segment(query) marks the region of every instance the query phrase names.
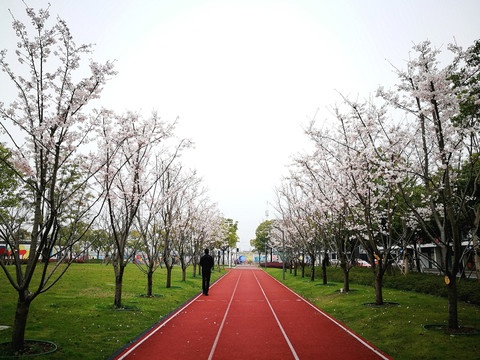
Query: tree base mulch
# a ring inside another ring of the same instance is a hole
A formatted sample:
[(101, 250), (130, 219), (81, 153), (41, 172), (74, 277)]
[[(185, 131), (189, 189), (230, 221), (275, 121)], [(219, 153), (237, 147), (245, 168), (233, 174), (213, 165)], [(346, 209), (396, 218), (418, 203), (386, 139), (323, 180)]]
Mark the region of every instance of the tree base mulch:
[(448, 325), (442, 324), (427, 324), (423, 326), (425, 330), (442, 331), (446, 334), (451, 335), (480, 335), (480, 329), (469, 327), (464, 327), (460, 326), (460, 327), (456, 329), (452, 329), (448, 328)]
[(0, 343), (0, 358), (4, 359), (17, 358), (20, 356), (23, 357), (42, 355), (50, 354), (57, 350), (57, 345), (49, 341), (39, 340), (25, 340), (23, 350), (19, 352), (14, 353), (12, 346), (12, 342), (8, 342)]
[(383, 304), (369, 303), (363, 303), (364, 306), (375, 307), (383, 307), (394, 306), (398, 306), (401, 304), (394, 302), (383, 302)]

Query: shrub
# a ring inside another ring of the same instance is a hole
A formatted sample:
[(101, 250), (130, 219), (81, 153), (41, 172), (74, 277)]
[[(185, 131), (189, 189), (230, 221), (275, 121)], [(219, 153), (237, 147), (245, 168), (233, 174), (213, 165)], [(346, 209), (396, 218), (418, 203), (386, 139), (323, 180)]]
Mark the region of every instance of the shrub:
[[(283, 263), (279, 262), (267, 262), (266, 265), (267, 268), (283, 268)], [(259, 264), (260, 267), (265, 267), (265, 262)], [(288, 267), (288, 264), (285, 265)]]
[[(391, 288), (399, 290), (412, 291), (428, 294), (441, 297), (448, 297), (447, 287), (444, 281), (444, 277), (440, 275), (419, 273), (413, 272), (405, 275), (398, 271), (384, 274), (383, 285), (386, 288)], [(480, 305), (480, 285), (476, 279), (462, 279), (458, 278), (457, 285), (458, 299), (473, 304)], [(363, 268), (355, 267), (350, 270), (349, 278), (351, 283), (355, 283), (370, 286), (374, 286), (373, 270), (369, 268)], [(327, 276), (330, 281), (343, 282), (343, 273), (341, 269), (337, 267), (329, 267), (327, 270)], [(310, 276), (310, 268), (306, 268), (305, 276)], [(316, 274), (321, 274), (321, 268), (316, 268)]]

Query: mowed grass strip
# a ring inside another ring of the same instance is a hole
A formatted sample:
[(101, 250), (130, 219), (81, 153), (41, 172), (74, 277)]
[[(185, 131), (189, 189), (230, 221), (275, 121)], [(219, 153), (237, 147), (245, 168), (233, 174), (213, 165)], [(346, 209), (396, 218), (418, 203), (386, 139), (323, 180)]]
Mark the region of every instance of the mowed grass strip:
[[(130, 264), (126, 267), (123, 285), (122, 305), (133, 310), (113, 311), (114, 289), (115, 278), (113, 267), (102, 264), (73, 264), (59, 282), (52, 289), (34, 299), (30, 309), (25, 338), (52, 341), (59, 347), (55, 353), (48, 355), (48, 359), (105, 359), (197, 294), (201, 291), (201, 276), (192, 277), (193, 268), (187, 269), (186, 282), (181, 281), (182, 270), (175, 266), (172, 275), (172, 288), (166, 288), (166, 269), (160, 269), (155, 272), (153, 280), (153, 293), (158, 296), (150, 298), (140, 297), (146, 294), (147, 278), (135, 265)], [(8, 281), (3, 271), (0, 271), (0, 326), (9, 326), (10, 328), (0, 331), (0, 343), (11, 341), (12, 328), (17, 299), (17, 294)], [(222, 270), (212, 272), (212, 282), (226, 272)]]
[[(418, 359), (426, 360), (441, 359), (480, 359), (480, 335), (449, 335), (441, 331), (427, 330), (422, 325), (429, 324), (447, 324), (447, 299), (430, 295), (414, 292), (389, 289), (385, 288), (383, 292), (385, 302), (392, 302), (400, 304), (380, 307), (365, 306), (364, 304), (375, 302), (374, 287), (351, 283), (350, 288), (357, 291), (346, 293), (339, 293), (344, 283), (334, 282), (335, 286), (322, 286), (322, 280), (318, 278), (312, 283), (307, 277), (303, 278), (299, 275), (295, 276), (287, 271), (284, 284), (338, 320), (383, 351), (397, 360)], [(458, 314), (461, 326), (480, 328), (480, 307), (462, 302), (458, 302)], [(282, 269), (266, 269), (267, 272), (282, 282)], [(320, 342), (322, 334), (305, 334), (305, 336), (318, 336)]]

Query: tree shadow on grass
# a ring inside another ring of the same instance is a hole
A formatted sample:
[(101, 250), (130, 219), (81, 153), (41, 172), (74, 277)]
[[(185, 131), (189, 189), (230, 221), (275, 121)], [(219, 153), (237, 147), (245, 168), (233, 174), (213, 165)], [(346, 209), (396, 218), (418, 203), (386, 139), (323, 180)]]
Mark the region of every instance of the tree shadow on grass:
[(137, 306), (125, 304), (118, 308), (113, 305), (109, 305), (101, 304), (100, 305), (96, 305), (96, 309), (98, 310), (117, 311), (138, 311), (140, 310)]
[(136, 297), (141, 298), (161, 298), (165, 296), (166, 295), (160, 294), (151, 294), (153, 295), (139, 294), (141, 295), (137, 295)]
[(422, 326), (427, 330), (438, 331), (442, 331), (446, 334), (451, 335), (480, 335), (480, 329), (475, 328), (471, 327), (463, 327), (461, 326), (457, 329), (449, 329), (447, 324), (427, 324)]
[(401, 304), (394, 302), (383, 302), (382, 304), (370, 303), (363, 303), (364, 306), (373, 307), (385, 307), (394, 306), (398, 306)]

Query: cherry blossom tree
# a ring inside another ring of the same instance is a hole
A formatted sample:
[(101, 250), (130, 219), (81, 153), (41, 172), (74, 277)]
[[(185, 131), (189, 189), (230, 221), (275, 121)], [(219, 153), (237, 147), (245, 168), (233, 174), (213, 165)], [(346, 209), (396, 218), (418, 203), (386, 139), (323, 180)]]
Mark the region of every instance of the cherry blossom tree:
[[(98, 168), (98, 162), (84, 150), (89, 141), (95, 124), (87, 114), (86, 107), (92, 100), (98, 98), (107, 79), (114, 74), (112, 63), (100, 64), (90, 60), (90, 72), (81, 69), (84, 56), (91, 53), (91, 45), (76, 45), (66, 23), (59, 18), (50, 28), (48, 9), (36, 11), (27, 7), (28, 24), (13, 17), (13, 29), (19, 39), (15, 53), (18, 63), (12, 68), (9, 63), (7, 50), (0, 51), (0, 67), (17, 92), (16, 100), (7, 105), (0, 103), (0, 126), (13, 156), (8, 158), (2, 157), (0, 161), (12, 170), (24, 196), (30, 206), (24, 208), (24, 223), (28, 228), (30, 249), (26, 260), (27, 266), (21, 266), (22, 260), (19, 255), (19, 244), (15, 239), (14, 229), (7, 226), (5, 237), (15, 259), (14, 275), (0, 262), (8, 280), (18, 293), (18, 299), (12, 338), (14, 351), (22, 350), (24, 342), (24, 336), (30, 305), (35, 298), (52, 287), (67, 270), (69, 262), (63, 254), (83, 237), (84, 232), (73, 232), (59, 248), (60, 235), (66, 226), (83, 222), (91, 224), (95, 217), (94, 204), (98, 196), (89, 199), (82, 196), (86, 191), (93, 194), (97, 190), (90, 186), (92, 177)], [(75, 201), (81, 207), (71, 214), (69, 204)], [(58, 262), (50, 264), (49, 259), (58, 254)], [(32, 289), (32, 280), (35, 276), (39, 280)], [(71, 176), (71, 169), (75, 169), (75, 177)], [(2, 80), (2, 86), (6, 86), (7, 81)], [(0, 221), (5, 222), (3, 216)]]
[[(478, 149), (478, 132), (474, 132), (469, 133), (470, 138), (469, 143), (477, 146), (468, 146), (466, 150), (468, 154), (468, 160), (459, 171), (457, 191), (457, 198), (465, 200), (463, 212), (467, 229), (469, 229), (472, 240), (474, 262), (478, 281), (480, 282), (480, 241), (478, 236), (480, 227), (480, 161)], [(480, 40), (476, 40), (472, 46), (464, 53), (463, 60), (457, 71), (450, 77), (454, 85), (454, 89), (460, 96), (459, 113), (454, 119), (455, 123), (463, 127), (478, 127), (480, 115), (480, 71), (478, 70), (480, 66)]]
[[(322, 214), (322, 218), (320, 219), (324, 241), (324, 252), (329, 248), (334, 249), (340, 261), (340, 267), (342, 268), (344, 276), (344, 291), (349, 292), (349, 272), (354, 260), (353, 255), (358, 242), (355, 236), (349, 229), (352, 226), (350, 213), (348, 208), (345, 204), (346, 188), (343, 182), (346, 177), (337, 169), (335, 161), (332, 161), (330, 154), (326, 153), (320, 154), (318, 148), (313, 155), (300, 156), (296, 160), (297, 169), (296, 174), (306, 188), (310, 188), (312, 198), (312, 202), (315, 206), (317, 215)], [(322, 266), (324, 277), (324, 283), (326, 283), (326, 255), (322, 262)]]
[(317, 214), (313, 209), (312, 199), (303, 191), (299, 185), (298, 180), (293, 177), (286, 181), (280, 189), (277, 189), (277, 197), (283, 198), (283, 202), (277, 202), (277, 207), (282, 210), (283, 215), (282, 222), (289, 228), (288, 237), (295, 244), (291, 247), (298, 249), (301, 260), (302, 276), (305, 277), (305, 261), (307, 254), (309, 259), (311, 271), (310, 276), (312, 282), (315, 278), (315, 264), (318, 252), (321, 246), (321, 242), (320, 229), (316, 220)]
[[(290, 207), (291, 203), (289, 201), (287, 188), (290, 183), (285, 178), (283, 183), (280, 187), (275, 189), (276, 201), (273, 205), (276, 213), (276, 219), (273, 224), (283, 231), (283, 239), (285, 243), (286, 254), (284, 262), (287, 259), (290, 266), (290, 270), (294, 269), (294, 276), (297, 276), (298, 259), (302, 256), (302, 250), (296, 240), (296, 231), (293, 225), (293, 220), (291, 217)], [(279, 239), (280, 234), (276, 234), (276, 238)]]
[(194, 172), (188, 174), (184, 174), (184, 181), (182, 181), (182, 188), (179, 188), (177, 192), (178, 199), (173, 236), (172, 248), (179, 260), (182, 271), (182, 281), (186, 281), (186, 270), (194, 258), (194, 252), (196, 225), (200, 225), (196, 221), (200, 204), (199, 199), (205, 193), (205, 189), (201, 188), (201, 179), (197, 177)]
[[(457, 279), (463, 254), (461, 250), (462, 233), (459, 220), (465, 208), (478, 206), (478, 193), (468, 194), (456, 189), (459, 169), (466, 164), (470, 164), (473, 170), (478, 161), (480, 124), (478, 120), (478, 106), (480, 102), (478, 88), (478, 75), (480, 71), (480, 64), (475, 53), (475, 46), (466, 51), (454, 44), (448, 47), (453, 56), (453, 60), (448, 66), (441, 68), (438, 58), (440, 51), (433, 48), (430, 42), (426, 41), (414, 46), (415, 57), (409, 61), (405, 70), (396, 69), (399, 81), (395, 90), (390, 91), (380, 88), (378, 94), (394, 109), (402, 111), (411, 119), (406, 136), (409, 140), (409, 146), (414, 150), (406, 166), (397, 168), (397, 172), (407, 172), (421, 181), (424, 189), (423, 208), (417, 209), (409, 201), (409, 196), (404, 196), (422, 229), (432, 242), (436, 242), (442, 251), (442, 260), (439, 266), (444, 275), (448, 290), (448, 327), (454, 329), (458, 327), (457, 299)], [(471, 171), (468, 182), (478, 182), (478, 172)], [(433, 219), (434, 228), (429, 226), (429, 219)], [(472, 110), (469, 114), (466, 108)]]
[[(383, 107), (377, 107), (371, 101), (360, 103), (343, 98), (343, 108), (335, 107), (334, 111), (336, 123), (331, 129), (317, 129), (314, 123), (306, 131), (316, 149), (313, 154), (297, 161), (303, 166), (307, 179), (304, 184), (315, 184), (314, 191), (310, 191), (311, 203), (317, 203), (315, 212), (324, 214), (323, 221), (324, 234), (328, 234), (328, 222), (332, 215), (341, 212), (349, 216), (341, 220), (349, 220), (349, 234), (360, 241), (366, 252), (374, 274), (375, 282), (375, 302), (383, 305), (382, 284), (384, 274), (392, 260), (391, 252), (393, 247), (399, 240), (399, 235), (395, 230), (395, 223), (406, 213), (399, 208), (398, 197), (399, 190), (397, 184), (403, 181), (402, 174), (392, 172), (388, 164), (400, 162), (404, 147), (404, 142), (400, 125), (389, 122)], [(335, 203), (331, 203), (328, 198), (334, 194)]]
[[(170, 140), (173, 136), (173, 131), (176, 123), (167, 123), (161, 120), (154, 111), (149, 118), (145, 118), (140, 114), (129, 112), (123, 115), (117, 115), (108, 111), (103, 111), (98, 143), (98, 158), (100, 162), (105, 164), (97, 178), (105, 194), (110, 231), (114, 240), (115, 250), (112, 256), (112, 260), (115, 272), (115, 292), (114, 307), (121, 308), (121, 302), (124, 269), (136, 251), (128, 251), (128, 243), (141, 202), (145, 197), (168, 172), (169, 168), (180, 152), (189, 142), (181, 141), (173, 147), (173, 152), (169, 149)], [(162, 168), (156, 167), (161, 161), (165, 164)]]
[[(166, 197), (161, 195), (161, 190), (160, 181), (155, 182), (148, 193), (143, 197), (136, 215), (135, 226), (139, 233), (141, 240), (139, 246), (139, 251), (142, 255), (142, 261), (136, 261), (135, 264), (147, 277), (147, 296), (152, 296), (153, 282), (153, 273), (162, 265), (161, 256), (163, 249), (162, 236), (161, 234), (163, 230), (162, 223), (157, 215), (166, 202)], [(169, 164), (164, 161), (160, 156), (155, 159), (154, 172), (158, 174), (164, 174)]]
[(169, 167), (167, 171), (163, 173), (160, 179), (160, 193), (166, 200), (159, 210), (157, 214), (162, 231), (160, 232), (162, 239), (162, 260), (165, 265), (167, 271), (166, 284), (166, 288), (171, 288), (171, 276), (173, 267), (175, 263), (173, 245), (174, 247), (174, 240), (180, 201), (180, 194), (187, 179), (183, 177), (182, 168), (179, 164), (174, 164), (174, 166)]
[(193, 270), (193, 277), (196, 277), (197, 267), (200, 272), (199, 262), (201, 257), (204, 253), (204, 249), (210, 246), (209, 241), (212, 237), (215, 231), (216, 219), (221, 218), (216, 204), (209, 201), (208, 197), (205, 197), (198, 200), (196, 205), (191, 227), (192, 228), (191, 237), (191, 243), (192, 257), (191, 261)]
[(230, 255), (230, 250), (235, 247), (238, 240), (237, 229), (238, 231), (238, 222), (232, 219), (228, 218), (220, 217), (215, 225), (215, 233), (212, 246), (213, 246), (217, 256), (217, 264), (219, 268), (221, 263), (225, 267), (225, 255), (227, 255), (227, 260)]
[(332, 247), (332, 238), (329, 229), (331, 222), (331, 209), (328, 205), (329, 201), (325, 199), (325, 183), (321, 182), (318, 177), (321, 174), (315, 174), (308, 163), (308, 157), (299, 157), (295, 159), (296, 167), (292, 172), (291, 179), (295, 185), (304, 195), (304, 203), (302, 206), (308, 214), (309, 222), (313, 232), (313, 236), (308, 247), (313, 247), (309, 252), (313, 254), (314, 260), (317, 252), (323, 252), (321, 264), (323, 283), (327, 285), (327, 265), (329, 262), (328, 250)]

